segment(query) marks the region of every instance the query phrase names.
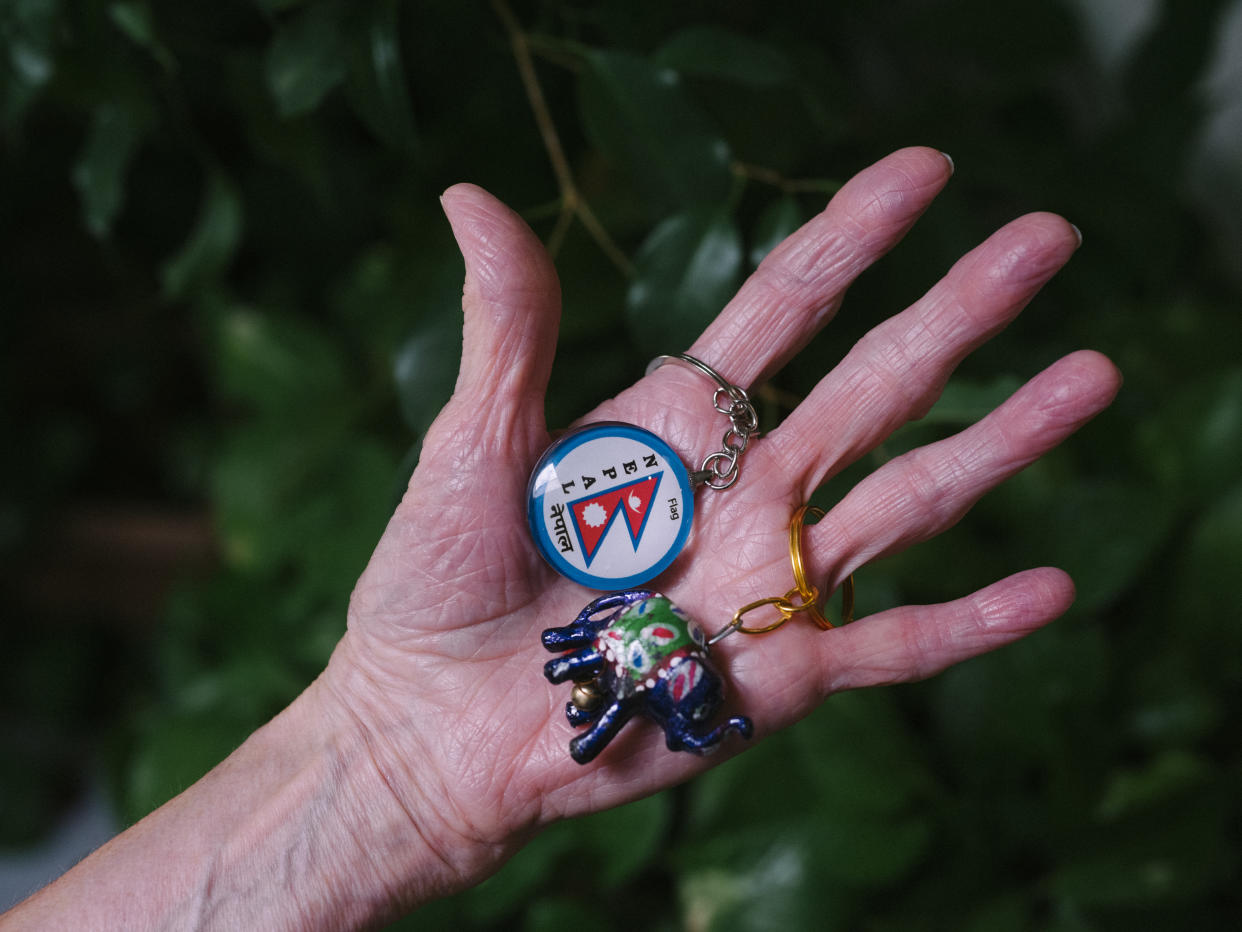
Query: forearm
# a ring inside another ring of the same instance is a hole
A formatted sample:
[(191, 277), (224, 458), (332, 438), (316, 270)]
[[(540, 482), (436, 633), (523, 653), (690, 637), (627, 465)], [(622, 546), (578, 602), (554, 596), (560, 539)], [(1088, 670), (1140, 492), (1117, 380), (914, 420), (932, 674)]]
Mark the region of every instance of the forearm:
[(191, 788), (94, 853), (66, 875), (0, 919), (1, 928), (144, 929), (185, 928), (353, 928), (370, 924), (435, 892), (444, 865), (423, 844), (413, 815), (396, 802), (368, 749), (364, 734), (350, 723), (321, 680), (309, 688), (300, 698)]

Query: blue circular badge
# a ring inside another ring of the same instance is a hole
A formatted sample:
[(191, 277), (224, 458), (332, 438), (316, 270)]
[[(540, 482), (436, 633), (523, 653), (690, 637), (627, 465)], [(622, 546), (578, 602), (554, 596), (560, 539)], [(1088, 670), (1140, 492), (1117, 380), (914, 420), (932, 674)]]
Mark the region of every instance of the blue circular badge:
[(635, 425), (603, 421), (573, 430), (554, 443), (537, 462), (528, 486), (528, 523), (540, 553), (561, 575), (590, 588), (613, 592), (641, 585), (665, 570), (683, 549), (689, 534), (693, 512), (693, 494), (689, 473), (672, 449), (656, 435)]

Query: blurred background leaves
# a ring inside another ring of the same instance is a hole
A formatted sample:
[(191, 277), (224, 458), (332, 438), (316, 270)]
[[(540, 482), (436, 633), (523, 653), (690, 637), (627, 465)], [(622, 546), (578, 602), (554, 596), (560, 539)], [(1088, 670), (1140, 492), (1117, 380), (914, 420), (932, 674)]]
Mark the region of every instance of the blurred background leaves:
[(343, 629), (346, 600), (455, 376), (461, 268), (436, 198), (453, 181), (477, 181), (522, 212), (556, 254), (566, 305), (548, 419), (562, 425), (632, 380), (653, 353), (683, 348), (773, 245), (820, 209), (842, 179), (900, 145), (934, 144), (955, 156), (959, 173), (903, 246), (858, 281), (837, 321), (759, 395), (770, 428), (861, 334), (912, 299), (991, 229), (1028, 209), (1060, 210), (1085, 231), (1085, 248), (1015, 325), (965, 363), (936, 408), (821, 490), (825, 506), (883, 459), (964, 426), (1061, 353), (1087, 345), (1112, 355), (1128, 380), (1116, 406), (1077, 438), (988, 497), (947, 536), (859, 572), (860, 611), (953, 598), (1028, 564), (1065, 565), (1080, 584), (1069, 617), (1027, 641), (918, 685), (833, 697), (806, 721), (690, 784), (628, 808), (553, 827), (480, 888), (425, 908), (410, 923), (490, 928), (911, 929), (1231, 928), (1239, 914), (1241, 629), (1236, 582), (1242, 559), (1242, 265), (1242, 3), (1076, 0), (1020, 5), (968, 0), (783, 5), (550, 0), (494, 5), (388, 0), (231, 0), (223, 3), (6, 0), (0, 7), (1, 388), (0, 520), (6, 672), (0, 680), (0, 845), (12, 853), (41, 840), (88, 784), (103, 783), (120, 824), (139, 817), (202, 774), (316, 675)]

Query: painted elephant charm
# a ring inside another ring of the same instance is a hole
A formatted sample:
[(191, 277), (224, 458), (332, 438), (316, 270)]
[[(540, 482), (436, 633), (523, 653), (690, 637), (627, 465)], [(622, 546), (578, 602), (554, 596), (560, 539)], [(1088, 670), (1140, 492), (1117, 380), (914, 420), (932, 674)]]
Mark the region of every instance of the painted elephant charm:
[(709, 661), (706, 638), (700, 626), (664, 596), (651, 590), (632, 590), (600, 597), (584, 608), (571, 625), (544, 630), (541, 641), (548, 650), (569, 652), (545, 664), (544, 674), (552, 684), (572, 680), (576, 684), (565, 714), (571, 724), (593, 726), (570, 741), (570, 754), (581, 765), (595, 758), (635, 713), (642, 713), (657, 722), (664, 730), (668, 749), (704, 753), (714, 749), (730, 730), (749, 738), (754, 727), (747, 717), (735, 716), (713, 729), (707, 723), (723, 701), (723, 679)]

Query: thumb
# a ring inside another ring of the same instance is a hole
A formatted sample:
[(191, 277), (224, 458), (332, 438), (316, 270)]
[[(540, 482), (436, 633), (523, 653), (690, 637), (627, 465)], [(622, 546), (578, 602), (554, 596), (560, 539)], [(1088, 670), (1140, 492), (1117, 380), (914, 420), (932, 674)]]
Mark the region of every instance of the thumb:
[(560, 287), (551, 259), (537, 237), (519, 216), (480, 187), (459, 183), (442, 194), (442, 204), (465, 262), (463, 350), (452, 404), (469, 413), (469, 421), (485, 435), (503, 442), (523, 443), (527, 450), (547, 442), (542, 406), (553, 359), (560, 313)]

